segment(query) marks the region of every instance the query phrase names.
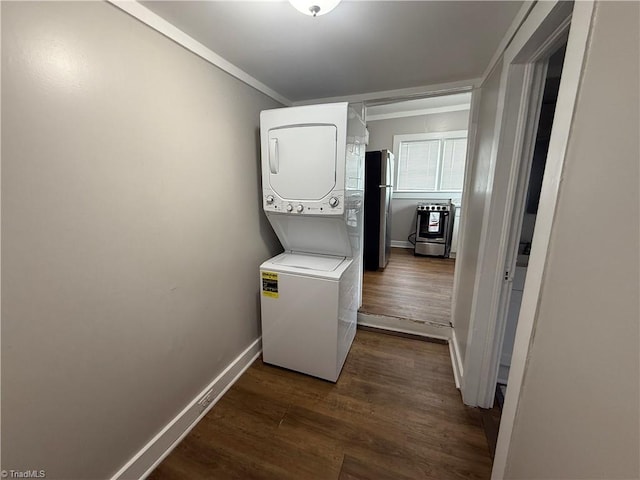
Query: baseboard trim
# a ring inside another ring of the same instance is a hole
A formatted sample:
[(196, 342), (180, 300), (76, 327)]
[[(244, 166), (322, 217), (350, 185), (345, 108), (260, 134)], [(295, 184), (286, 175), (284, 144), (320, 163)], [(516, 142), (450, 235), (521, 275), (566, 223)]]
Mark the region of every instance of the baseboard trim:
[(452, 328), (451, 337), (449, 344), (451, 358), (455, 382), (458, 389), (461, 389), (462, 382), (464, 376), (462, 359), (461, 358), (459, 345), (457, 339), (455, 332), (455, 328)]
[(391, 240), (391, 247), (400, 248), (413, 249), (415, 246), (408, 241), (401, 241)]
[[(139, 479), (145, 479), (169, 454), (209, 411), (259, 356), (262, 350), (261, 337), (255, 341), (237, 357), (178, 414), (113, 476), (110, 480)], [(198, 403), (206, 396), (213, 399), (206, 407)]]
[(414, 320), (405, 318), (371, 314), (359, 312), (357, 320), (358, 325), (394, 332), (398, 332), (408, 334), (448, 341), (451, 339), (450, 335), (452, 330), (450, 326), (439, 324)]

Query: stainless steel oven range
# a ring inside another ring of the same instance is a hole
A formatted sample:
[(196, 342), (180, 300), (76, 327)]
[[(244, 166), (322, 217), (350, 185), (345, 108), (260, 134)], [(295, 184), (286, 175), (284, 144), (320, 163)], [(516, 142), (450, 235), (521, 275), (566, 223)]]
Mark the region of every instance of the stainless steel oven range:
[(451, 243), (453, 231), (453, 223), (455, 215), (455, 205), (450, 200), (446, 201), (418, 203), (417, 210), (417, 214), (414, 255), (423, 255), (438, 256), (448, 258), (450, 253)]

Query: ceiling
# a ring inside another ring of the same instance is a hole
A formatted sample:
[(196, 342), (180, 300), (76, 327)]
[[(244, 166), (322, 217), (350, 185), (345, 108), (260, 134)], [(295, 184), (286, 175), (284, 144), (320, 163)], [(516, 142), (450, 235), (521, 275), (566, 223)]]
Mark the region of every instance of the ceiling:
[(471, 79), (481, 76), (523, 2), (519, 1), (344, 1), (334, 10), (326, 15), (314, 18), (299, 13), (286, 1), (236, 1), (146, 1), (141, 3), (222, 57), (292, 102), (417, 87)]

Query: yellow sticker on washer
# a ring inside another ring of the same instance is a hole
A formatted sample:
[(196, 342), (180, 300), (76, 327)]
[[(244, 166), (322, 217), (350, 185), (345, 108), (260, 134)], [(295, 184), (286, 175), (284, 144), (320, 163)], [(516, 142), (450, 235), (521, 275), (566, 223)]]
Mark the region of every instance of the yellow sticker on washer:
[(274, 298), (279, 298), (278, 287), (278, 274), (273, 272), (266, 272), (262, 271), (262, 295)]

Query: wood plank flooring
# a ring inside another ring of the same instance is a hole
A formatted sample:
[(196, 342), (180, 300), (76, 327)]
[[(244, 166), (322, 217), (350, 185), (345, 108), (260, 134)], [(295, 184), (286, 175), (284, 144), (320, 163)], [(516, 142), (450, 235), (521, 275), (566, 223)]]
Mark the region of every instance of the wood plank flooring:
[(333, 479), (337, 480), (486, 479), (490, 478), (491, 460), (478, 409), (464, 407), (454, 383), (447, 345), (359, 330), (341, 376), (336, 384), (264, 364), (259, 358), (203, 419), (150, 476), (151, 480), (214, 479)]
[(397, 317), (449, 325), (451, 316), (451, 296), (453, 288), (453, 279), (455, 260), (434, 257), (414, 256), (412, 249), (392, 248), (389, 262), (384, 271), (365, 271), (363, 283), (363, 304), (359, 312)]

